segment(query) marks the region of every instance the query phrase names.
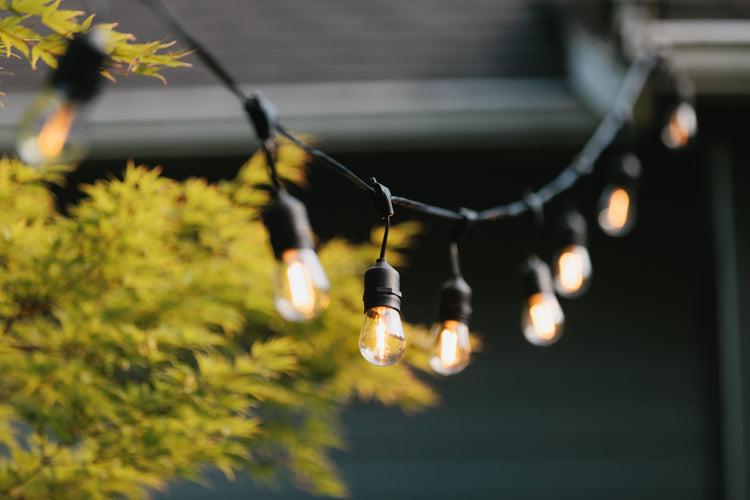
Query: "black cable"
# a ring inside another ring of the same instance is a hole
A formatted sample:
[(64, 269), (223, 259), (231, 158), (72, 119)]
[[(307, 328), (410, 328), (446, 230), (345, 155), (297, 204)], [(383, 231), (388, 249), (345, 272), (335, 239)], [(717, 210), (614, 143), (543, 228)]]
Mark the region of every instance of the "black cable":
[[(581, 151), (567, 167), (548, 183), (532, 194), (545, 204), (574, 186), (580, 178), (591, 173), (597, 160), (606, 149), (614, 140), (631, 115), (637, 99), (640, 95), (652, 71), (659, 61), (659, 56), (653, 52), (644, 52), (633, 61), (623, 80), (623, 84), (609, 112), (607, 113)], [(344, 166), (320, 150), (305, 143), (295, 137), (279, 125), (279, 133), (289, 139), (315, 157), (359, 186), (370, 188), (364, 181), (352, 173)], [(455, 211), (402, 197), (393, 196), (392, 200), (394, 204), (428, 215), (449, 220), (460, 220), (463, 216)], [(477, 221), (490, 221), (523, 215), (530, 209), (524, 199), (507, 204), (487, 209), (478, 213)]]
[(178, 36), (189, 45), (193, 48), (196, 54), (203, 62), (222, 82), (232, 93), (240, 99), (243, 104), (248, 97), (241, 89), (237, 83), (229, 73), (224, 68), (209, 52), (192, 32), (177, 16), (174, 11), (160, 0), (140, 0), (145, 4), (169, 27), (177, 32)]
[[(575, 159), (553, 179), (531, 195), (543, 205), (574, 186), (580, 178), (591, 173), (597, 160), (616, 137), (631, 115), (637, 99), (640, 95), (651, 73), (661, 59), (660, 55), (653, 51), (645, 51), (634, 59), (623, 80), (622, 86), (613, 105)], [(249, 98), (225, 69), (207, 50), (162, 0), (141, 0), (194, 49), (196, 54), (227, 88), (241, 100), (244, 107)], [(375, 189), (345, 166), (321, 150), (312, 146), (297, 138), (277, 122), (275, 125), (277, 132), (370, 195), (376, 194)], [(452, 220), (461, 220), (465, 215), (455, 211), (402, 197), (392, 196), (392, 203), (431, 216)], [(477, 212), (477, 221), (491, 221), (522, 215), (530, 210), (529, 204), (523, 199)], [(272, 155), (264, 145), (273, 183), (278, 186)], [(386, 234), (390, 223), (386, 223)]]
[(385, 227), (380, 253), (380, 259), (385, 259), (385, 255), (387, 247), (387, 239), (389, 234), (390, 224), (390, 217), (385, 217)]
[(277, 129), (279, 134), (287, 138), (313, 156), (322, 161), (325, 165), (346, 178), (361, 189), (371, 194), (375, 194), (375, 190), (369, 184), (352, 172), (345, 166), (328, 155), (324, 152), (304, 142), (296, 137), (288, 131), (278, 122)]
[(403, 197), (393, 196), (392, 201), (394, 204), (420, 212), (424, 214), (451, 220), (459, 220), (463, 219), (463, 215), (457, 212), (447, 209), (430, 205), (417, 201), (408, 199)]
[(267, 167), (269, 171), (269, 176), (271, 179), (274, 190), (277, 192), (281, 189), (281, 185), (277, 171), (276, 166), (274, 143), (271, 139), (263, 143), (262, 147), (266, 160)]

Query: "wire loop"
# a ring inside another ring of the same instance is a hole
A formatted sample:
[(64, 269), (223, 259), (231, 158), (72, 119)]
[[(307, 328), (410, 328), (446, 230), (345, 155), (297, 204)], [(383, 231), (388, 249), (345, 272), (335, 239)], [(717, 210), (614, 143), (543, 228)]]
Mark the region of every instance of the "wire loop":
[(460, 218), (454, 226), (451, 236), (451, 241), (456, 242), (462, 238), (475, 224), (479, 218), (479, 214), (475, 211), (469, 208), (461, 207), (458, 211)]
[(277, 122), (277, 114), (275, 106), (258, 92), (254, 92), (253, 95), (247, 98), (244, 103), (244, 108), (252, 124), (256, 134), (259, 140), (264, 143), (268, 140), (274, 138), (278, 127)]
[(543, 208), (544, 204), (538, 193), (528, 188), (524, 193), (523, 198), (524, 202), (528, 208), (529, 212), (532, 214), (534, 223), (537, 228), (541, 228), (544, 224), (544, 215)]
[(387, 219), (394, 214), (391, 193), (389, 189), (381, 184), (373, 177), (370, 180), (370, 184), (373, 189), (373, 195), (371, 196), (371, 200), (376, 210), (381, 218)]

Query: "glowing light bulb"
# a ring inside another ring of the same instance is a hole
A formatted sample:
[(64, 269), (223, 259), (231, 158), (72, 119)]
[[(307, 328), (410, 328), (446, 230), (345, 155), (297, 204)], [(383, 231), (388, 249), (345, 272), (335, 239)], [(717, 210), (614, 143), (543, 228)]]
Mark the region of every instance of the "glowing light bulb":
[(636, 218), (635, 202), (636, 182), (640, 175), (641, 168), (639, 160), (632, 154), (628, 154), (622, 157), (615, 171), (612, 183), (604, 189), (599, 200), (598, 221), (599, 225), (604, 232), (611, 236), (625, 236), (632, 228)]
[(310, 248), (303, 248), (299, 249), (290, 249), (283, 252), (278, 262), (274, 276), (274, 305), (281, 316), (290, 321), (300, 321), (313, 318), (327, 308), (329, 301), (329, 282), (314, 250)]
[(662, 129), (661, 137), (664, 144), (671, 149), (678, 149), (686, 146), (691, 139), (696, 135), (697, 129), (697, 119), (695, 110), (692, 105), (687, 102), (683, 101), (675, 108), (672, 111), (667, 122)]
[(399, 360), (405, 349), (406, 341), (399, 312), (392, 308), (385, 306), (372, 307), (366, 311), (359, 339), (359, 346), (362, 356), (370, 363), (379, 366), (388, 366)]
[(284, 190), (274, 193), (274, 197), (263, 213), (263, 221), (268, 229), (272, 247), (276, 256), (277, 262), (273, 277), (274, 304), (279, 314), (284, 318), (291, 321), (301, 321), (310, 319), (318, 315), (327, 308), (329, 301), (329, 292), (330, 284), (314, 250), (311, 233), (306, 210), (303, 204)]
[(598, 217), (598, 221), (600, 226), (604, 232), (611, 236), (621, 236), (628, 233), (634, 221), (634, 213), (631, 201), (631, 196), (624, 187), (613, 186), (603, 192), (601, 206)]
[(57, 69), (53, 73), (49, 84), (27, 110), (20, 122), (16, 142), (16, 148), (19, 158), (26, 163), (35, 166), (42, 166), (54, 164), (72, 164), (81, 160), (87, 152), (85, 141), (85, 117), (86, 105), (97, 93), (101, 78), (99, 74), (108, 42), (106, 31), (95, 26), (88, 34), (76, 36), (70, 43), (65, 53), (59, 60)]
[(429, 362), (432, 369), (436, 372), (443, 375), (449, 375), (458, 373), (468, 366), (470, 359), (471, 351), (468, 326), (465, 323), (453, 320), (445, 320), (445, 321), (433, 324), (432, 333), (435, 340), (432, 350)]
[(586, 290), (590, 283), (592, 272), (591, 260), (586, 246), (587, 242), (587, 222), (577, 210), (570, 208), (563, 216), (558, 224), (558, 233), (561, 240), (561, 249), (555, 253), (553, 260), (553, 269), (555, 290), (559, 295), (570, 298), (578, 296)]
[(406, 342), (400, 315), (401, 298), (400, 285), (400, 277), (397, 271), (387, 263), (386, 258), (379, 258), (374, 265), (367, 270), (364, 277), (364, 291), (363, 298), (365, 313), (359, 339), (359, 346), (362, 356), (369, 362), (378, 366), (387, 366), (396, 362), (401, 356), (405, 350)]
[(558, 294), (567, 297), (574, 297), (579, 295), (584, 292), (589, 285), (592, 273), (592, 268), (589, 253), (585, 246), (579, 245), (568, 245), (561, 250), (554, 260), (555, 288)]
[(558, 341), (562, 334), (564, 325), (564, 315), (559, 303), (554, 295), (550, 293), (537, 293), (528, 298), (527, 303), (522, 315), (522, 327), (525, 338), (532, 344), (540, 346), (545, 346), (550, 345)]
[(524, 274), (528, 296), (524, 303), (521, 320), (522, 330), (525, 337), (530, 343), (539, 346), (547, 346), (553, 344), (559, 340), (563, 332), (564, 324), (564, 314), (556, 297), (552, 290), (552, 280), (549, 266), (533, 254), (528, 260)]
[(471, 305), (471, 289), (464, 279), (459, 275), (458, 256), (458, 250), (454, 243), (451, 249), (454, 266), (454, 277), (442, 284), (440, 289), (437, 321), (432, 325), (433, 345), (429, 362), (432, 369), (442, 375), (450, 375), (460, 372), (469, 364), (471, 352), (468, 324), (472, 310)]

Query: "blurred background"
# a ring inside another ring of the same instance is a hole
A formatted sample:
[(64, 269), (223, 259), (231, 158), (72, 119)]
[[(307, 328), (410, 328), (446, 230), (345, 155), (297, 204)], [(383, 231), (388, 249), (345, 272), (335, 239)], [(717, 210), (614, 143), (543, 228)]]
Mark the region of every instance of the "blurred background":
[[(561, 302), (568, 322), (562, 341), (548, 348), (533, 347), (521, 336), (521, 263), (536, 247), (529, 217), (476, 226), (461, 243), (465, 279), (474, 289), (472, 329), (482, 336), (484, 348), (462, 374), (433, 380), (443, 398), (440, 408), (412, 417), (374, 405), (354, 404), (344, 416), (350, 448), (334, 455), (356, 499), (396, 498), (465, 499), (750, 499), (746, 475), (750, 461), (750, 224), (747, 124), (750, 118), (750, 3), (738, 0), (600, 1), (543, 2), (520, 0), (346, 0), (180, 0), (169, 4), (238, 80), (272, 100), (288, 128), (312, 136), (317, 145), (365, 178), (375, 176), (395, 194), (450, 208), (482, 209), (520, 199), (525, 189), (543, 185), (565, 167), (589, 137), (620, 86), (632, 42), (655, 39), (669, 46), (677, 65), (695, 84), (699, 131), (697, 141), (683, 151), (669, 151), (659, 142), (659, 89), (648, 89), (639, 107), (642, 115), (633, 146), (643, 165), (637, 226), (626, 238), (609, 238), (595, 227), (595, 204), (607, 177), (603, 167), (575, 188), (575, 202), (589, 223), (594, 278), (587, 294)], [(195, 175), (216, 179), (232, 176), (258, 145), (239, 106), (193, 56), (194, 68), (164, 71), (169, 85), (140, 76), (108, 84), (92, 110), (92, 153), (60, 195), (63, 202), (75, 198), (75, 184), (122, 170), (127, 159), (164, 167), (166, 173), (179, 178)], [(425, 229), (401, 274), (406, 321), (431, 324), (439, 284), (448, 277), (448, 224), (398, 208), (393, 221), (422, 219)], [(378, 215), (354, 187), (321, 166), (312, 165), (310, 189), (299, 194), (307, 204), (314, 229), (323, 241), (339, 234), (357, 241), (366, 238)], [(47, 74), (10, 61), (2, 81), (5, 108), (0, 114), (0, 146), (10, 153), (17, 121)], [(174, 485), (156, 499), (309, 498), (286, 484), (272, 493), (242, 477), (230, 484), (217, 474), (212, 490), (187, 483)], [(140, 2), (101, 2), (101, 19), (115, 21), (142, 41), (174, 37)], [(550, 220), (562, 210), (564, 200), (545, 209)], [(67, 9), (81, 4), (66, 0)]]

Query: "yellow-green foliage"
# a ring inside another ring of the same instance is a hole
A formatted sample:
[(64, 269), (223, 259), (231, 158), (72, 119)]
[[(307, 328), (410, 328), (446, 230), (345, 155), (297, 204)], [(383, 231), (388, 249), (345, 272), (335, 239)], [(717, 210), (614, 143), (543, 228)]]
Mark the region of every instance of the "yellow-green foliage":
[[(69, 10), (61, 8), (61, 0), (0, 0), (0, 53), (8, 57), (21, 55), (28, 59), (34, 70), (40, 59), (51, 67), (57, 67), (57, 59), (64, 51), (72, 34), (88, 31), (96, 17), (81, 11)], [(134, 43), (135, 38), (131, 34), (116, 32), (116, 24), (101, 24), (97, 26), (109, 32), (108, 64), (103, 74), (111, 79), (113, 74), (126, 75), (134, 73), (163, 78), (158, 72), (164, 68), (190, 65), (180, 60), (188, 53), (184, 51), (170, 52), (173, 42), (162, 42)]]
[[(427, 331), (407, 324), (408, 348), (402, 361), (388, 368), (371, 367), (359, 354), (357, 338), (362, 319), (362, 274), (378, 255), (378, 245), (356, 246), (338, 238), (323, 245), (319, 254), (332, 284), (330, 308), (319, 318), (305, 323), (286, 323), (273, 310), (270, 282), (273, 257), (258, 213), (268, 196), (254, 185), (267, 180), (263, 159), (258, 154), (243, 167), (237, 179), (212, 185), (198, 178), (180, 182), (159, 176), (159, 171), (129, 165), (121, 178), (104, 180), (82, 187), (87, 196), (64, 216), (57, 212), (46, 183), (59, 181), (59, 176), (33, 170), (7, 158), (0, 160), (0, 499), (32, 499), (145, 498), (150, 488), (159, 488), (178, 477), (197, 479), (213, 466), (230, 476), (243, 469), (259, 480), (288, 476), (300, 487), (321, 495), (342, 496), (347, 492), (327, 454), (344, 444), (337, 418), (343, 406), (358, 398), (399, 406), (409, 413), (435, 404), (436, 395), (413, 371), (427, 369)], [(279, 149), (279, 171), (284, 178), (303, 182), (304, 152), (285, 142)], [(406, 244), (414, 227), (394, 227), (390, 242)], [(398, 263), (398, 250), (389, 249), (389, 259)]]

